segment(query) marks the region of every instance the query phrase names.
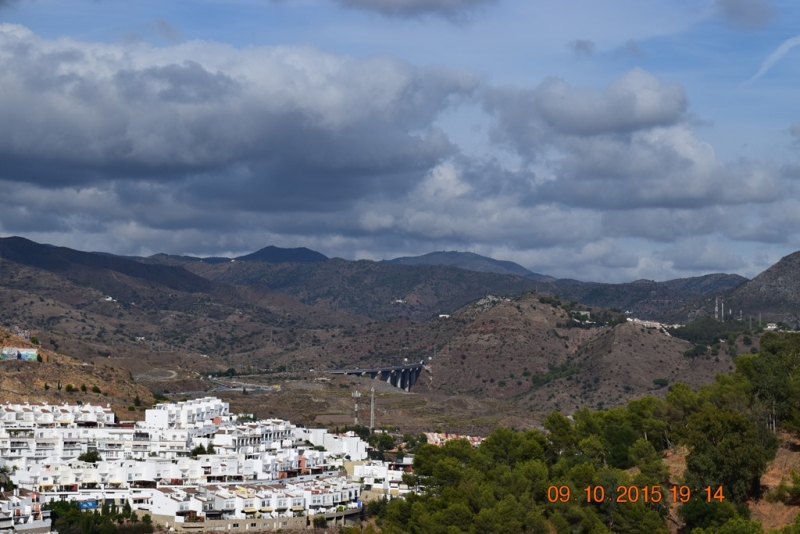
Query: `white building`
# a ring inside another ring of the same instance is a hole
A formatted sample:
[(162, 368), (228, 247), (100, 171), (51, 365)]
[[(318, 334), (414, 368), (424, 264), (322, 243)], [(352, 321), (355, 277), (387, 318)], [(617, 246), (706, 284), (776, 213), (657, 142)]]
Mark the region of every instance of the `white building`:
[(296, 428), (295, 433), (297, 441), (307, 441), (315, 446), (320, 446), (324, 448), (326, 452), (332, 455), (339, 455), (343, 457), (348, 457), (353, 461), (359, 461), (367, 458), (367, 443), (364, 441), (352, 431), (342, 434), (331, 434), (325, 429), (318, 429)]
[(144, 427), (164, 429), (171, 428), (202, 428), (206, 425), (218, 425), (224, 421), (230, 421), (229, 404), (214, 397), (205, 397), (200, 399), (189, 400), (176, 403), (166, 403), (157, 405), (150, 409), (146, 410)]
[[(359, 513), (360, 486), (340, 477), (324, 478), (329, 457), (366, 457), (366, 444), (355, 435), (330, 435), (327, 431), (299, 429), (287, 421), (277, 419), (240, 423), (228, 412), (228, 405), (213, 397), (180, 403), (159, 405), (146, 411), (146, 420), (133, 426), (116, 426), (110, 407), (82, 406), (0, 405), (0, 465), (14, 468), (11, 481), (37, 499), (25, 516), (14, 495), (7, 505), (0, 497), (0, 530), (5, 506), (20, 519), (12, 525), (19, 530), (19, 520), (36, 528), (45, 516), (35, 514), (33, 505), (62, 499), (130, 503), (133, 509), (147, 512), (180, 530), (192, 528), (187, 522), (198, 521), (216, 522), (213, 529), (239, 529), (240, 518), (255, 528), (304, 528), (306, 523), (297, 516), (321, 513), (335, 520)], [(214, 444), (215, 453), (189, 458), (192, 448)], [(102, 459), (94, 464), (76, 460), (78, 455), (96, 450)], [(295, 445), (307, 440), (316, 446)], [(327, 450), (318, 451), (316, 442)]]

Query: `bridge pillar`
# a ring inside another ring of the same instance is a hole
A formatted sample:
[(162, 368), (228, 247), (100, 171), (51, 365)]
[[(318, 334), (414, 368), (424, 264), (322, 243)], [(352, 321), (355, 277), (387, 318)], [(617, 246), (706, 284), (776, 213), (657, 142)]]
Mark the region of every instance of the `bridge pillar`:
[(410, 390), (410, 387), (414, 385), (418, 379), (420, 373), (420, 369), (419, 367), (415, 367), (415, 368), (409, 370), (409, 382), (408, 387)]

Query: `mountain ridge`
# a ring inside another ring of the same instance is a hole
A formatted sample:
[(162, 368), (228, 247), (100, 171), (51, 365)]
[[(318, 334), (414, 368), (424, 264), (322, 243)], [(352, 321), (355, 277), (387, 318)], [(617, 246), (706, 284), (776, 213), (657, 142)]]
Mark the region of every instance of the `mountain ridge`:
[(399, 257), (388, 260), (383, 260), (379, 263), (401, 265), (440, 265), (460, 268), (480, 272), (491, 272), (497, 274), (512, 274), (540, 281), (555, 281), (553, 277), (533, 272), (517, 263), (505, 260), (500, 260), (470, 252), (446, 251), (438, 251), (416, 256), (409, 256)]

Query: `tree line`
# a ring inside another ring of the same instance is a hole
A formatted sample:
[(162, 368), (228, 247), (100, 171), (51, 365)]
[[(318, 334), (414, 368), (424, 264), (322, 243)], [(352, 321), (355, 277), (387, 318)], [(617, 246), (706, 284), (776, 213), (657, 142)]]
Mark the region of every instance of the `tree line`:
[[(608, 410), (581, 409), (569, 417), (554, 411), (544, 421), (544, 431), (497, 428), (476, 450), (465, 441), (450, 441), (440, 447), (422, 444), (414, 457), (414, 474), (403, 477), (408, 484), (421, 490), (402, 499), (372, 502), (370, 506), (383, 533), (445, 534), (529, 532), (539, 534), (604, 534), (608, 533), (667, 534), (671, 524), (693, 534), (761, 534), (764, 527), (749, 518), (747, 500), (763, 498), (760, 479), (777, 449), (777, 430), (800, 431), (800, 335), (767, 333), (762, 337), (760, 353), (738, 356), (734, 373), (717, 375), (716, 381), (695, 391), (684, 383), (673, 384), (665, 399), (645, 397)], [(685, 472), (679, 475), (680, 485), (675, 487), (664, 459), (666, 450), (680, 446), (688, 450)], [(800, 476), (777, 497), (793, 503), (800, 494)], [(780, 534), (800, 534), (800, 524), (786, 526)], [(620, 489), (633, 495), (637, 498), (617, 503)]]

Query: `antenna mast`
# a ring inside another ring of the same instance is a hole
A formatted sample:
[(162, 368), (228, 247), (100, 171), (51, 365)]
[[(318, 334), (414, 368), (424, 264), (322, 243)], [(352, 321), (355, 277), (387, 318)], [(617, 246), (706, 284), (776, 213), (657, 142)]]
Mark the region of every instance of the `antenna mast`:
[(370, 432), (371, 434), (374, 428), (374, 395), (375, 391), (374, 387), (375, 386), (371, 387), (371, 397), (370, 418)]
[(361, 396), (361, 393), (355, 390), (352, 394), (353, 399), (355, 400), (354, 415), (354, 424), (357, 425), (359, 424), (359, 419), (358, 415), (359, 409), (358, 400)]

